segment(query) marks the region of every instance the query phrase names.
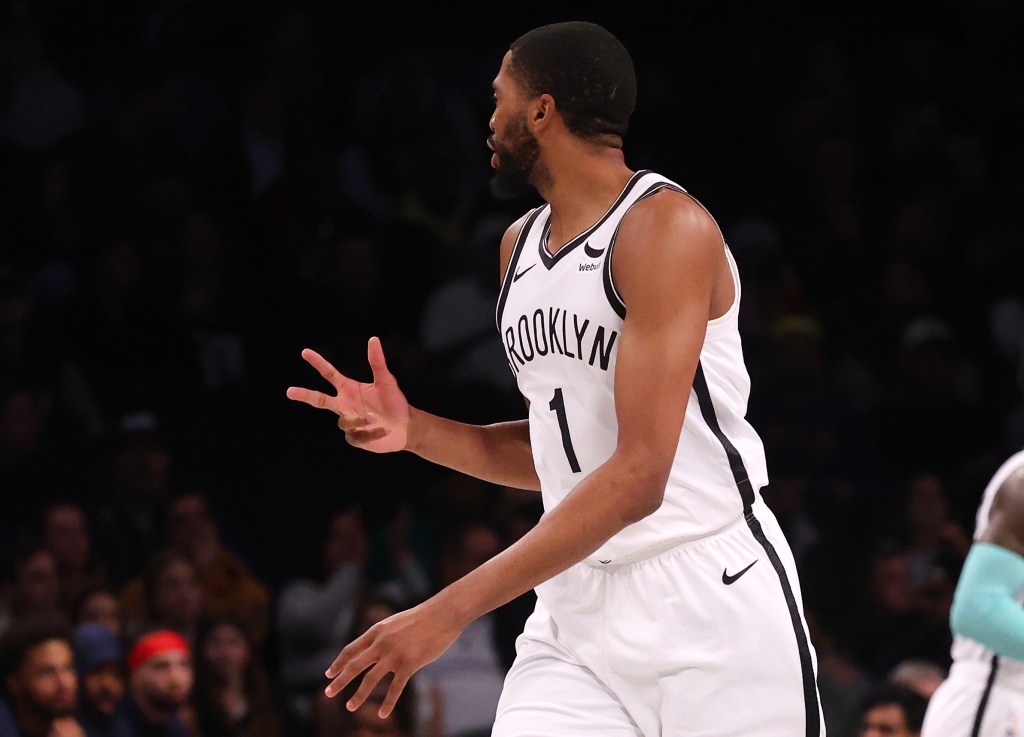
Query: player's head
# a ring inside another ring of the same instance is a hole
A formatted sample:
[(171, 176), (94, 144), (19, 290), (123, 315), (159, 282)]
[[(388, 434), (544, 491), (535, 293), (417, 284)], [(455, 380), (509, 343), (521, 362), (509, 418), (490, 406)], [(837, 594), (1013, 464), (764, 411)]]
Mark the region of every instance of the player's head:
[(636, 101), (636, 79), (632, 58), (622, 43), (606, 29), (593, 23), (574, 21), (543, 26), (523, 34), (511, 44), (511, 72), (531, 96), (550, 94), (555, 100), (565, 124), (574, 134), (587, 139), (598, 139), (609, 136), (620, 139), (625, 135)]
[(498, 196), (515, 195), (544, 176), (536, 169), (541, 147), (528, 122), (527, 104), (545, 96), (551, 106), (529, 111), (537, 120), (545, 114), (557, 112), (568, 131), (579, 138), (602, 145), (621, 147), (636, 100), (636, 79), (632, 59), (623, 44), (607, 30), (593, 23), (576, 21), (541, 26), (519, 37), (511, 45), (495, 83), (496, 109), (491, 125), (495, 133), (490, 139), (497, 158), (495, 179), (492, 188)]

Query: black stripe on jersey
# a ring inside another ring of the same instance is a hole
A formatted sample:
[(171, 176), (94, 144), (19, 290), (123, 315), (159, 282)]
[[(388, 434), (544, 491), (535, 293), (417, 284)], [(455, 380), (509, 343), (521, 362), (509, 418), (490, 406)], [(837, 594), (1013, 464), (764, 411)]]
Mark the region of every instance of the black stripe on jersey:
[(784, 566), (777, 552), (752, 511), (755, 495), (740, 454), (720, 427), (701, 364), (698, 363), (693, 386), (696, 393), (703, 418), (724, 449), (742, 500), (745, 519), (753, 536), (765, 551), (779, 578), (792, 623), (797, 643), (802, 675), (805, 712), (805, 737), (820, 737), (819, 705), (814, 671), (804, 622), (799, 610), (793, 589)]
[(676, 192), (689, 195), (689, 193), (683, 188), (669, 182), (659, 182), (651, 187), (651, 188), (638, 198), (638, 202), (652, 195), (661, 189), (666, 188)]
[(503, 280), (496, 308), (496, 324), (500, 333), (501, 329), (501, 320), (503, 311), (514, 277), (519, 259), (527, 239), (528, 234), (537, 218), (544, 207), (537, 207), (530, 213), (517, 236)]
[(550, 270), (556, 263), (586, 241), (617, 209), (644, 175), (650, 173), (648, 170), (640, 170), (633, 174), (616, 200), (604, 215), (588, 229), (575, 237), (559, 249), (555, 255), (551, 255), (546, 246), (550, 230), (550, 220), (548, 223), (539, 241), (538, 248), (541, 259), (546, 268)]
[[(621, 319), (625, 319), (626, 313), (625, 303), (615, 287), (612, 275), (612, 256), (621, 224), (621, 220), (611, 237), (603, 266), (603, 281), (605, 293), (611, 307)], [(637, 202), (664, 188), (668, 188), (672, 190), (686, 194), (685, 190), (675, 185), (663, 181), (654, 184), (638, 198)]]
[(990, 672), (981, 698), (970, 735), (970, 737), (979, 737), (984, 716), (998, 670), (999, 662), (999, 655), (993, 655), (991, 662)]
[[(614, 234), (603, 265), (603, 282), (605, 294), (612, 309), (620, 318), (624, 320), (626, 316), (626, 308), (624, 303), (614, 286), (611, 271), (611, 262), (612, 248), (614, 245)], [(619, 232), (616, 228), (615, 235)]]
[(731, 442), (721, 429), (703, 370), (702, 365), (698, 361), (693, 387), (697, 396), (702, 415), (709, 428), (722, 445), (727, 457), (735, 483), (740, 493), (743, 506), (743, 514), (748, 518), (752, 516), (752, 506), (755, 500), (755, 493), (750, 481), (741, 456), (738, 450)]

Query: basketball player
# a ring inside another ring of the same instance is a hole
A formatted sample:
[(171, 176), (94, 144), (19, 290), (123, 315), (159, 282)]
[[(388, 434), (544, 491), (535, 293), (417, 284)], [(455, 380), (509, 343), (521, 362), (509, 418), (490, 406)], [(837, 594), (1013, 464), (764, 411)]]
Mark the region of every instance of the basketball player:
[(500, 243), (502, 282), (496, 317), (507, 359), (529, 406), (528, 420), (473, 427), (410, 408), (388, 368), (379, 340), (369, 339), (370, 385), (346, 378), (312, 350), (302, 354), (337, 391), (336, 397), (292, 386), (287, 396), (335, 412), (350, 444), (378, 453), (402, 450), (497, 484), (541, 491), (546, 513), (531, 533), (419, 606), (384, 620), (345, 648), (327, 671), (329, 697), (366, 671), (348, 709), (357, 708), (384, 677), (392, 678), (380, 714), (389, 713), (411, 674), (445, 650), (470, 621), (535, 587), (539, 601), (517, 643), (517, 657), (507, 676), (493, 735), (699, 735), (783, 737), (823, 734), (815, 672), (792, 554), (759, 489), (768, 481), (762, 442), (744, 418), (749, 386), (736, 324), (741, 290), (737, 270), (715, 221), (699, 203), (662, 175), (628, 168), (621, 148), (637, 92), (632, 60), (618, 40), (599, 25), (577, 22), (543, 26), (513, 42), (493, 83), (495, 108), (490, 124), (495, 193), (503, 196), (532, 185), (547, 202), (512, 224)]
[(954, 640), (952, 648), (953, 664), (947, 678), (931, 698), (923, 726), (922, 737), (1019, 737), (1024, 734), (1024, 609), (1021, 602), (1024, 589), (1024, 450), (1010, 457), (997, 471), (987, 486), (978, 510), (974, 541), (959, 577), (950, 616)]

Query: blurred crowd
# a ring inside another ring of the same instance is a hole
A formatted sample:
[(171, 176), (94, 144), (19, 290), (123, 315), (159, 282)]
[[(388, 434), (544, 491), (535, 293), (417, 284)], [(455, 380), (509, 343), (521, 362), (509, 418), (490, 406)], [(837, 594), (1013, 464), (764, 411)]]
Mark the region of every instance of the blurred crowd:
[[(380, 619), (418, 602), (518, 539), (542, 513), (537, 496), (464, 478), (404, 455), (380, 457), (350, 449), (330, 419), (285, 399), (285, 387), (320, 383), (299, 352), (312, 346), (350, 376), (366, 381), (365, 340), (380, 335), (391, 369), (414, 405), (468, 422), (489, 422), (526, 415), (494, 327), (498, 239), (533, 200), (498, 203), (487, 194), (490, 82), (511, 39), (538, 24), (581, 16), (579, 7), (511, 8), (496, 21), (478, 8), (446, 20), (384, 4), (357, 20), (339, 2), (4, 2), (0, 26), (0, 256), (0, 734), (175, 735), (472, 737), (486, 734), (532, 593), (474, 623), (444, 656), (416, 676), (399, 710), (382, 723), (369, 705), (352, 714), (322, 695), (325, 669), (348, 641)], [(902, 704), (907, 730), (949, 666), (948, 610), (984, 483), (1006, 455), (1024, 446), (1024, 267), (1019, 204), (1024, 198), (1024, 147), (1014, 146), (1024, 114), (1022, 15), (1012, 2), (990, 1), (915, 12), (900, 2), (869, 13), (843, 3), (803, 9), (735, 3), (662, 24), (618, 10), (586, 15), (619, 35), (636, 57), (640, 98), (625, 148), (630, 166), (657, 170), (690, 189), (717, 217), (743, 276), (741, 328), (752, 385), (748, 417), (765, 440), (771, 482), (764, 492), (794, 548), (818, 659), (826, 720), (832, 737), (856, 735), (884, 704)]]

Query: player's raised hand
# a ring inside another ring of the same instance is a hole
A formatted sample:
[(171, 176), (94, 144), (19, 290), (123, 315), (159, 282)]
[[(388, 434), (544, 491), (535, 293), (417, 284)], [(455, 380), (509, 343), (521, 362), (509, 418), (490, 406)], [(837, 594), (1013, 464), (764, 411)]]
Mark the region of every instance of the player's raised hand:
[(409, 406), (394, 377), (388, 369), (379, 339), (374, 337), (369, 340), (367, 353), (373, 379), (372, 383), (359, 382), (343, 375), (315, 351), (308, 349), (302, 350), (302, 357), (311, 365), (333, 386), (337, 393), (333, 396), (314, 390), (290, 386), (286, 393), (288, 398), (317, 408), (329, 410), (338, 416), (338, 425), (345, 433), (347, 441), (354, 446), (380, 453), (397, 451), (405, 448), (408, 440)]
[(358, 709), (385, 678), (391, 673), (387, 693), (377, 714), (385, 719), (392, 711), (399, 697), (413, 674), (425, 665), (439, 657), (458, 637), (465, 625), (456, 621), (451, 610), (442, 608), (434, 598), (413, 608), (396, 614), (376, 624), (344, 648), (326, 672), (331, 681), (325, 690), (326, 695), (333, 698), (363, 672), (362, 680), (357, 690), (345, 705), (350, 712)]

